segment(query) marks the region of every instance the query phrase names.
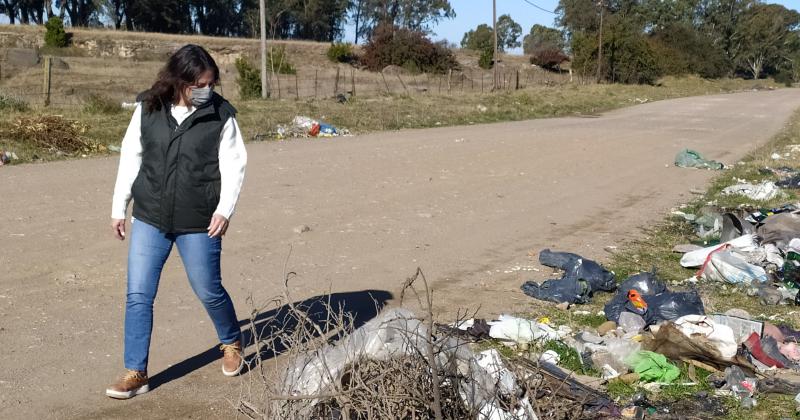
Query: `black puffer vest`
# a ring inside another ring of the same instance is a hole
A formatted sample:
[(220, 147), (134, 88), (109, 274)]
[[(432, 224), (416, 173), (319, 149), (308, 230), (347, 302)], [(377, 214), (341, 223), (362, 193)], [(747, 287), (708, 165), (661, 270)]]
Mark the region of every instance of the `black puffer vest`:
[(221, 178), (218, 157), (220, 134), (225, 123), (236, 114), (236, 109), (216, 92), (207, 103), (199, 107), (180, 126), (175, 120), (168, 105), (149, 113), (142, 109), (141, 131), (142, 161), (139, 173), (132, 186), (133, 206), (133, 217), (158, 228), (163, 233), (185, 233), (206, 231), (219, 200)]

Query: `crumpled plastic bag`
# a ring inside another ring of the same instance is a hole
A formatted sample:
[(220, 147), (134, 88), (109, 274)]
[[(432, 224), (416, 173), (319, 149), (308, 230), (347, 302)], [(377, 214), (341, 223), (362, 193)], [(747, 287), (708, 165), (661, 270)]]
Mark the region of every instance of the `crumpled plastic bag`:
[(729, 246), (730, 248), (744, 253), (757, 251), (759, 247), (756, 235), (752, 234), (747, 234), (722, 244), (717, 245), (704, 248), (686, 253), (681, 259), (680, 262), (681, 266), (688, 268), (699, 267), (704, 264), (711, 253), (725, 246)]
[(615, 274), (607, 270), (598, 263), (594, 261), (584, 258), (577, 254), (562, 252), (553, 252), (547, 248), (539, 253), (539, 260), (542, 265), (563, 270), (564, 274), (561, 280), (584, 280), (588, 282), (592, 291), (606, 291), (610, 292), (616, 290)]
[[(475, 358), (478, 366), (484, 369), (496, 382), (497, 390), (501, 396), (508, 398), (514, 397), (520, 393), (521, 389), (517, 382), (515, 375), (508, 369), (499, 353), (496, 349), (491, 349), (478, 353)], [(507, 411), (497, 402), (487, 404), (482, 407), (479, 413), (479, 418), (489, 420), (509, 420), (524, 419), (533, 420), (537, 418), (534, 410), (527, 397), (519, 400), (519, 406), (511, 409), (512, 411)], [(467, 399), (463, 395), (462, 398)]]
[(702, 315), (686, 315), (675, 320), (674, 323), (688, 339), (692, 339), (694, 334), (698, 334), (706, 337), (710, 342), (714, 344), (719, 351), (722, 357), (730, 359), (736, 355), (739, 346), (737, 342), (732, 328), (726, 325), (715, 323), (713, 319)]
[(588, 303), (595, 291), (615, 291), (616, 285), (614, 273), (610, 272), (594, 261), (586, 259), (576, 254), (561, 252), (554, 252), (546, 249), (540, 252), (539, 259), (541, 264), (550, 267), (561, 269), (565, 272), (561, 279), (552, 279), (539, 284), (533, 281), (527, 281), (521, 287), (524, 293), (534, 298), (558, 303), (567, 302), (573, 304), (581, 304)]
[(778, 186), (773, 181), (765, 181), (758, 184), (746, 183), (742, 183), (730, 186), (723, 189), (722, 194), (727, 195), (742, 195), (752, 200), (761, 201), (768, 201), (780, 196), (783, 194)]
[(720, 239), (721, 242), (728, 242), (745, 235), (755, 233), (756, 229), (753, 224), (733, 213), (725, 213), (722, 217), (722, 229)]
[(677, 366), (670, 363), (664, 355), (650, 351), (640, 351), (631, 355), (626, 361), (639, 376), (642, 381), (649, 382), (655, 382), (669, 384), (679, 377), (680, 371)]
[(704, 315), (705, 313), (703, 302), (699, 294), (695, 290), (686, 292), (666, 292), (654, 295), (644, 295), (642, 296), (647, 304), (647, 311), (644, 317), (648, 325), (653, 325), (661, 322), (674, 320), (686, 315)]
[(664, 282), (657, 278), (655, 271), (640, 273), (631, 276), (619, 285), (619, 292), (605, 305), (604, 309), (607, 319), (618, 323), (620, 314), (625, 311), (625, 307), (628, 301), (627, 295), (629, 290), (633, 289), (638, 291), (642, 295), (653, 295), (666, 292), (667, 288)]
[(592, 294), (591, 288), (587, 282), (582, 280), (548, 280), (540, 284), (533, 281), (527, 281), (521, 286), (521, 290), (527, 295), (536, 299), (554, 302), (558, 303), (567, 302), (571, 304), (583, 304), (587, 303), (591, 300)]
[(493, 338), (503, 340), (508, 340), (520, 343), (531, 343), (537, 341), (557, 340), (561, 338), (561, 334), (557, 331), (546, 324), (509, 315), (500, 315), (499, 320), (487, 322), (490, 326), (489, 335)]
[(725, 282), (733, 284), (750, 284), (754, 282), (761, 283), (765, 283), (768, 279), (766, 271), (761, 267), (748, 263), (745, 256), (740, 256), (741, 254), (728, 250), (722, 249), (718, 249), (710, 254), (707, 263), (703, 266), (702, 276), (708, 280)]
[(780, 213), (766, 218), (763, 223), (757, 230), (758, 234), (762, 239), (762, 243), (767, 244), (775, 244), (778, 248), (786, 250), (792, 239), (800, 237), (800, 214), (790, 213)]
[(678, 153), (675, 158), (675, 166), (689, 168), (720, 170), (724, 168), (724, 164), (711, 160), (705, 160), (699, 152), (689, 149), (685, 149)]

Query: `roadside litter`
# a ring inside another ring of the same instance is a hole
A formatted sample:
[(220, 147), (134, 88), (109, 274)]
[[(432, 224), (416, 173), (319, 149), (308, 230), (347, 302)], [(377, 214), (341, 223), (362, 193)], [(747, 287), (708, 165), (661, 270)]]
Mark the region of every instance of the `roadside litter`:
[(545, 249), (539, 253), (539, 262), (545, 266), (562, 270), (564, 273), (561, 279), (552, 279), (539, 284), (533, 281), (527, 281), (521, 287), (524, 293), (535, 298), (559, 303), (566, 302), (571, 304), (578, 303), (588, 303), (595, 292), (600, 291), (612, 292), (616, 290), (616, 286), (614, 273), (610, 272), (594, 261), (586, 259), (576, 254), (561, 252), (555, 252)]
[(278, 139), (292, 138), (323, 137), (328, 137), (347, 136), (351, 134), (347, 129), (340, 129), (322, 121), (315, 120), (306, 116), (295, 116), (290, 124), (286, 125), (277, 125), (275, 134)]
[(680, 211), (675, 211), (671, 214), (682, 218), (694, 226), (696, 234), (702, 239), (710, 239), (719, 235), (723, 228), (723, 215), (715, 209), (710, 207), (704, 207), (699, 211), (699, 215), (691, 214)]
[(0, 166), (2, 166), (11, 162), (18, 159), (18, 156), (13, 152), (0, 150)]
[[(544, 352), (546, 363), (533, 362), (529, 359), (503, 357), (495, 348), (474, 353), (466, 342), (451, 333), (485, 323), (470, 319), (456, 328), (440, 325), (436, 332), (431, 334), (424, 323), (409, 310), (403, 308), (387, 309), (381, 314), (332, 344), (326, 345), (291, 362), (284, 372), (282, 393), (304, 404), (294, 412), (311, 416), (324, 411), (319, 408), (334, 404), (327, 395), (347, 388), (362, 367), (377, 363), (398, 363), (413, 364), (416, 359), (436, 369), (440, 378), (442, 388), (449, 389), (442, 401), (442, 410), (448, 413), (475, 413), (479, 419), (515, 420), (537, 420), (537, 412), (546, 413), (542, 406), (554, 403), (553, 398), (562, 399), (589, 416), (616, 416), (620, 412), (607, 396), (576, 381), (571, 372), (566, 372), (557, 366), (558, 356)], [(529, 342), (536, 334), (508, 332), (540, 328), (540, 324), (513, 317), (502, 317), (497, 321), (487, 322), (493, 329), (503, 330), (502, 335), (518, 344)], [(550, 340), (559, 339), (552, 328), (547, 327), (548, 333), (538, 338)], [(527, 390), (537, 390), (551, 396), (544, 400)], [(387, 373), (385, 369), (375, 371)], [(368, 380), (378, 380), (375, 376)]]
[(696, 151), (688, 149), (685, 149), (677, 154), (675, 160), (675, 166), (687, 168), (709, 169), (714, 170), (719, 170), (724, 169), (724, 164), (711, 160), (704, 159), (700, 153)]
[(744, 182), (727, 187), (721, 192), (726, 195), (742, 195), (752, 200), (763, 201), (768, 201), (781, 196), (782, 194), (779, 187), (773, 181), (765, 181), (755, 184)]

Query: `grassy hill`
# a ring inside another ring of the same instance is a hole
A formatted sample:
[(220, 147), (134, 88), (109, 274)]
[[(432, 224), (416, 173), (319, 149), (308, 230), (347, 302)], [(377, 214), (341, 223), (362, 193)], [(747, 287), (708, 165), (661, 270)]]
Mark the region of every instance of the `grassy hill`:
[[(44, 28), (35, 26), (0, 25), (0, 66), (3, 70), (0, 87), (5, 92), (24, 97), (32, 102), (41, 101), (43, 73), (41, 67), (21, 67), (7, 61), (8, 48), (39, 48), (41, 53), (58, 56), (66, 65), (55, 66), (52, 72), (52, 102), (64, 104), (78, 103), (88, 94), (101, 94), (120, 101), (131, 101), (137, 93), (148, 87), (166, 58), (180, 46), (190, 43), (202, 45), (211, 52), (221, 69), (222, 84), (221, 89), (226, 96), (234, 100), (238, 98), (237, 74), (233, 63), (238, 57), (245, 56), (258, 63), (259, 43), (257, 39), (216, 37), (70, 28), (72, 47), (56, 50), (43, 48)], [(288, 60), (298, 70), (296, 75), (283, 75), (271, 81), (282, 97), (319, 98), (354, 90), (363, 95), (394, 93), (404, 94), (425, 91), (464, 91), (477, 92), (489, 90), (492, 82), (492, 72), (477, 67), (478, 55), (471, 51), (455, 51), (463, 70), (452, 75), (414, 75), (395, 68), (385, 74), (363, 71), (348, 65), (338, 65), (328, 60), (326, 54), (329, 44), (309, 41), (291, 41), (277, 40), (269, 43), (285, 49)], [(525, 56), (505, 55), (499, 69), (504, 76), (505, 86), (516, 85), (516, 71), (520, 71), (521, 84), (550, 84), (564, 81), (567, 77), (544, 71), (529, 65)]]

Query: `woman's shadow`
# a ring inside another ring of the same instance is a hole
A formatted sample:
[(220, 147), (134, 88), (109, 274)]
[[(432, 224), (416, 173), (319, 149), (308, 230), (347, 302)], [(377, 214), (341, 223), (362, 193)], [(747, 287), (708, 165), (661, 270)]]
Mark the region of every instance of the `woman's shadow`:
[[(306, 314), (308, 321), (313, 322), (324, 333), (328, 333), (327, 328), (332, 327), (328, 322), (334, 314), (338, 317), (343, 316), (352, 320), (352, 327), (357, 328), (376, 316), (393, 296), (390, 292), (381, 290), (363, 290), (365, 291), (336, 293), (317, 296), (294, 303), (294, 307)], [(277, 331), (285, 333), (296, 327), (297, 322), (296, 317), (291, 316), (291, 305), (285, 304), (277, 308), (259, 314), (250, 326), (251, 319), (239, 320), (242, 331), (242, 341), (246, 348), (254, 344), (253, 329), (259, 337), (266, 337)], [(222, 354), (217, 345), (172, 366), (150, 378), (150, 388), (154, 389), (173, 380), (178, 379), (221, 358)], [(286, 348), (272, 348), (268, 351), (254, 356), (249, 365), (252, 370), (253, 363), (259, 363), (281, 354)]]

